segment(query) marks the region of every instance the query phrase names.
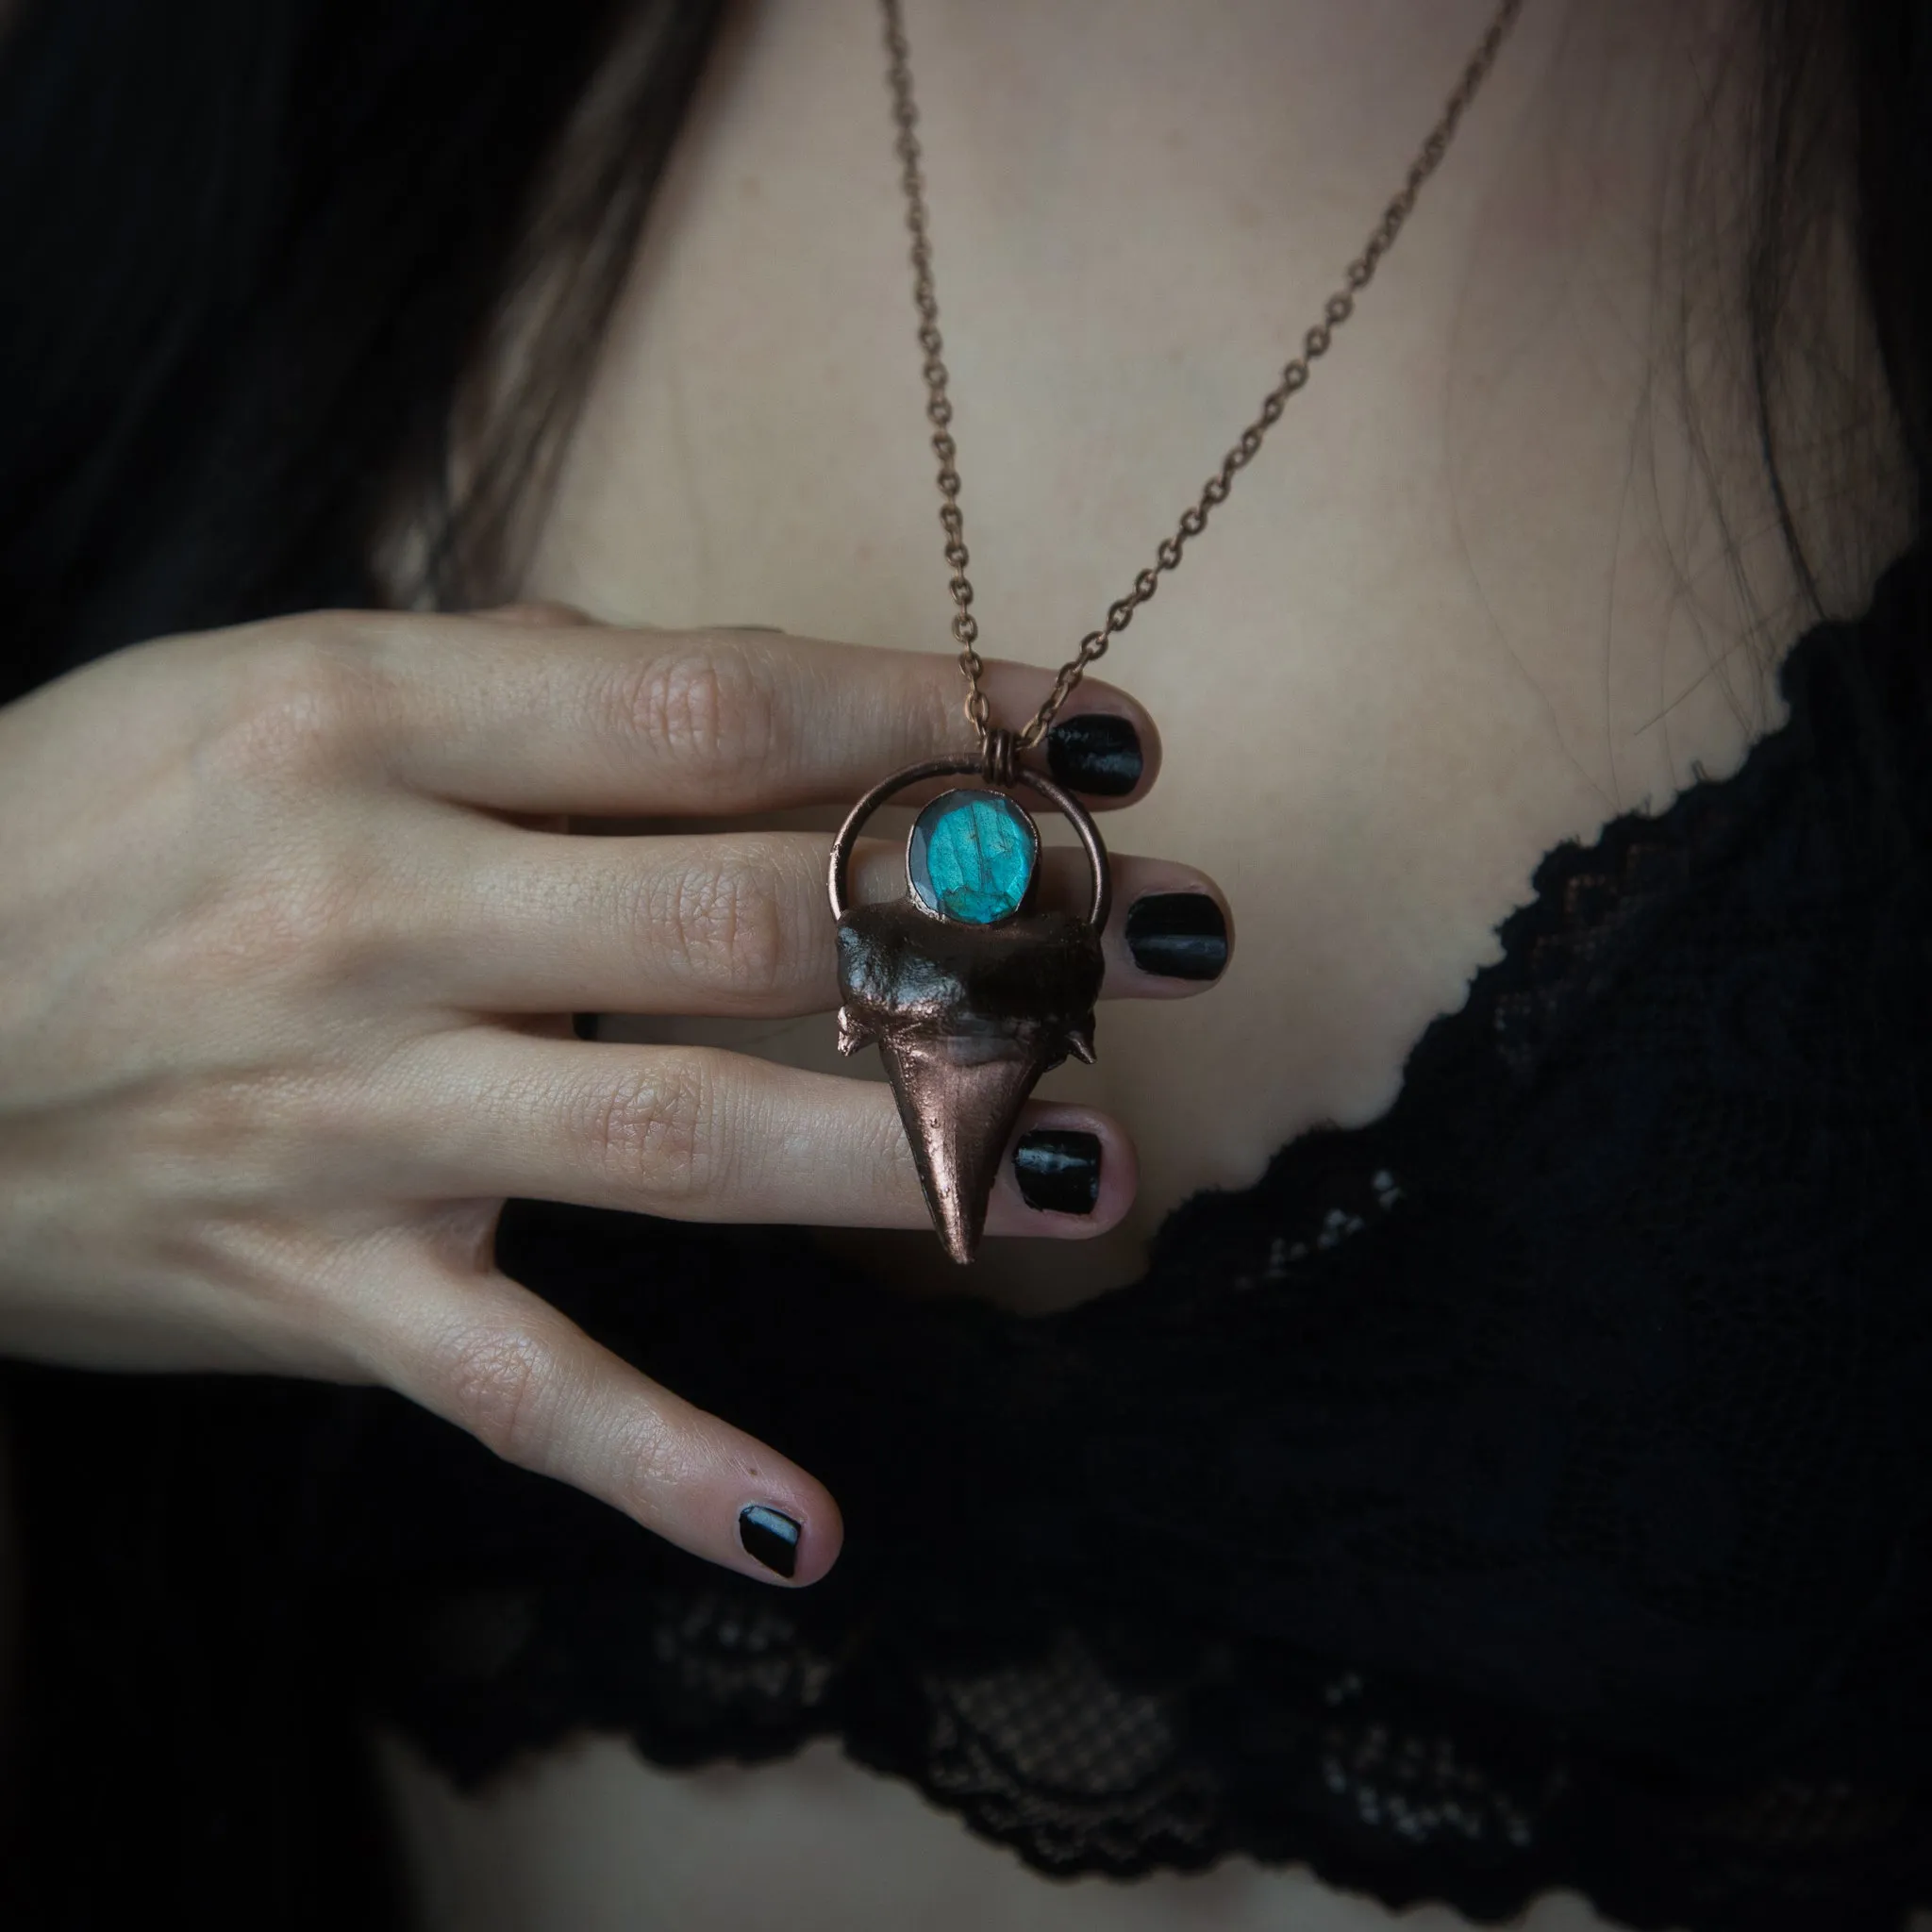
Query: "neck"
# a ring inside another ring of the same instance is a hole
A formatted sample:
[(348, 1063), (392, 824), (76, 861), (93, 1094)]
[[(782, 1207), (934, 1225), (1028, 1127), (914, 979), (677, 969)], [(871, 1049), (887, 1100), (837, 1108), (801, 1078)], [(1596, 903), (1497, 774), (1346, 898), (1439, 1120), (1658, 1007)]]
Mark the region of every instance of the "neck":
[[(970, 300), (970, 268), (992, 251), (1033, 273), (1043, 302), (1069, 312), (1133, 313), (1154, 333), (1183, 325), (1202, 288), (1255, 304), (1271, 350), (1310, 272), (1340, 271), (1396, 187), (1494, 11), (1494, 0), (1367, 0), (1341, 8), (1324, 0), (1229, 0), (1206, 9), (1183, 0), (1118, 0), (1096, 33), (1091, 9), (1014, 0), (911, 0), (906, 10), (944, 284)], [(1514, 49), (1458, 140), (1457, 188), (1431, 200), (1453, 199), (1491, 177), (1557, 21), (1573, 0), (1529, 0), (1526, 60)], [(1488, 150), (1488, 165), (1464, 166), (1471, 147)]]

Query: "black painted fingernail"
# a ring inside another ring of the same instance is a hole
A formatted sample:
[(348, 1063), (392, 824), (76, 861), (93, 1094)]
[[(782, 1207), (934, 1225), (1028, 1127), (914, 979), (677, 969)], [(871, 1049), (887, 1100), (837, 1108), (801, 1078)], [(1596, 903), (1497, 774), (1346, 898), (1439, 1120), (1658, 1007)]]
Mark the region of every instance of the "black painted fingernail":
[(1131, 793), (1142, 775), (1144, 761), (1138, 731), (1128, 719), (1100, 712), (1064, 718), (1052, 724), (1046, 738), (1049, 769), (1054, 778), (1073, 790), (1096, 796), (1116, 797)]
[(739, 1518), (740, 1541), (747, 1553), (766, 1567), (787, 1578), (794, 1576), (801, 1525), (788, 1515), (767, 1506), (756, 1505), (743, 1507)]
[(1097, 1203), (1100, 1184), (1102, 1143), (1098, 1136), (1084, 1131), (1041, 1129), (1025, 1134), (1016, 1144), (1013, 1160), (1021, 1194), (1028, 1206), (1039, 1210), (1078, 1215), (1091, 1214)]
[(1136, 966), (1149, 974), (1195, 981), (1214, 980), (1224, 971), (1228, 956), (1227, 926), (1221, 906), (1210, 896), (1201, 892), (1152, 893), (1140, 898), (1129, 908), (1125, 926), (1127, 942)]

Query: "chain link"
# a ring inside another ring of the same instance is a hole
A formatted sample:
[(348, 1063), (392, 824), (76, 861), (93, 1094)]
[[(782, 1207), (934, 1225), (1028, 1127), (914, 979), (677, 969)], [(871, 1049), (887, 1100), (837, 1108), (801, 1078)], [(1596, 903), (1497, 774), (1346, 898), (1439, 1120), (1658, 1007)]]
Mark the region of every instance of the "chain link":
[[(1047, 699), (1011, 741), (1017, 750), (1035, 747), (1089, 668), (1157, 592), (1162, 575), (1176, 569), (1188, 543), (1199, 536), (1294, 394), (1307, 385), (1313, 362), (1329, 351), (1334, 333), (1352, 317), (1358, 295), (1396, 240), (1522, 10), (1524, 0), (1502, 0), (1393, 197), (1301, 344), (1222, 461), (1126, 593), (1108, 606), (1102, 626), (1082, 638), (1074, 656), (1061, 666)], [(899, 0), (880, 0), (902, 188), (906, 201), (918, 328), (941, 503), (940, 515), (955, 613), (951, 628), (969, 690), (962, 708), (983, 746), (991, 729), (970, 579), (946, 368), (943, 360), (908, 48)]]

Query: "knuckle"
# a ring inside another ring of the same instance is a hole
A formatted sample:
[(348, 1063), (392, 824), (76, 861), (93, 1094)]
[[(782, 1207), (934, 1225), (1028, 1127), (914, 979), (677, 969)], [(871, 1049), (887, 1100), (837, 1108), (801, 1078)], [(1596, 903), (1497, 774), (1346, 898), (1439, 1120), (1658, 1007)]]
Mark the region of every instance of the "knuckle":
[(777, 709), (763, 655), (741, 640), (707, 639), (628, 668), (617, 700), (620, 724), (648, 758), (719, 781), (748, 777), (763, 770), (775, 754), (779, 738)]
[(681, 978), (754, 1005), (770, 999), (787, 984), (794, 937), (770, 867), (754, 862), (743, 867), (693, 865), (677, 870), (665, 883), (661, 921), (655, 920), (646, 945), (667, 948), (673, 971)]
[(223, 982), (292, 976), (339, 987), (354, 977), (374, 950), (376, 895), (364, 871), (350, 863), (291, 858), (233, 881), (222, 900), (219, 912), (195, 937), (203, 963)]
[(340, 1111), (340, 1104), (319, 1082), (250, 1069), (212, 1074), (181, 1083), (156, 1100), (143, 1124), (149, 1153), (168, 1168), (195, 1174), (200, 1191), (217, 1190), (228, 1201), (244, 1198), (275, 1173), (291, 1141), (305, 1139), (311, 1123), (325, 1122)]
[(337, 774), (349, 761), (366, 733), (379, 704), (381, 677), (370, 655), (359, 647), (351, 629), (311, 622), (304, 628), (264, 640), (236, 660), (230, 696), (213, 734), (217, 761), (225, 769), (248, 777), (275, 781)]
[(254, 626), (243, 641), (223, 639), (209, 699), (201, 702), (191, 755), (186, 806), (197, 831), (188, 858), (196, 882), (183, 920), (157, 938), (164, 954), (188, 953), (226, 981), (296, 964), (309, 977), (352, 973), (394, 919), (391, 874), (396, 859), (340, 797), (344, 775), (366, 755), (380, 710), (390, 700), (390, 675), (353, 621), (325, 616)]
[(275, 1246), (307, 1239), (291, 1203), (315, 1199), (319, 1176), (333, 1192), (353, 1177), (358, 1208), (377, 1216), (387, 1209), (370, 1200), (370, 1178), (381, 1173), (371, 1143), (367, 1088), (355, 1074), (338, 1070), (262, 1068), (211, 1073), (166, 1083), (117, 1132), (116, 1158), (124, 1187), (115, 1209), (148, 1217), (157, 1241), (258, 1241)]
[(713, 1191), (719, 1181), (716, 1083), (702, 1057), (664, 1056), (607, 1090), (592, 1105), (585, 1134), (591, 1160), (616, 1180), (670, 1202), (689, 1202)]
[(453, 1419), (501, 1457), (540, 1471), (548, 1464), (558, 1441), (562, 1374), (557, 1352), (541, 1338), (526, 1329), (510, 1326), (488, 1326), (462, 1333), (448, 1341), (440, 1374)]

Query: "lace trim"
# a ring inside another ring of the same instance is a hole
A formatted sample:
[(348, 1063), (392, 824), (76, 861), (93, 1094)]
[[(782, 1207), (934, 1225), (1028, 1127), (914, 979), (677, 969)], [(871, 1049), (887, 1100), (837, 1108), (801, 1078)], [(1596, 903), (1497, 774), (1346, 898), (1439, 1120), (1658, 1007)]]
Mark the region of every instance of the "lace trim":
[[(1296, 1863), (1396, 1907), (1431, 1897), (1491, 1920), (1560, 1883), (1634, 1925), (1890, 1927), (1932, 1892), (1932, 1812), (1920, 1746), (1932, 1728), (1931, 1319), (1908, 1175), (1924, 1174), (1923, 983), (1932, 954), (1932, 888), (1914, 846), (1870, 837), (1871, 800), (1847, 774), (1892, 769), (1851, 741), (1841, 680), (1874, 635), (1823, 627), (1786, 661), (1790, 717), (1731, 774), (1549, 854), (1460, 1008), (1430, 1024), (1381, 1120), (1298, 1136), (1251, 1191), (1197, 1197), (1171, 1217), (1141, 1284), (1043, 1323), (897, 1301), (783, 1240), (524, 1208), (506, 1227), (505, 1260), (622, 1351), (819, 1469), (845, 1503), (852, 1539), (831, 1580), (795, 1598), (708, 1572), (391, 1407), (365, 1480), (422, 1473), (359, 1562), (403, 1596), (370, 1664), (389, 1706), (456, 1776), (474, 1780), (576, 1726), (625, 1730), (659, 1763), (769, 1757), (827, 1734), (1051, 1874), (1197, 1869), (1230, 1851)], [(1874, 658), (1883, 716), (1923, 732), (1918, 662)], [(436, 1505), (487, 1485), (490, 1527), (423, 1540)], [(1892, 802), (1932, 828), (1926, 786), (1902, 758)]]

